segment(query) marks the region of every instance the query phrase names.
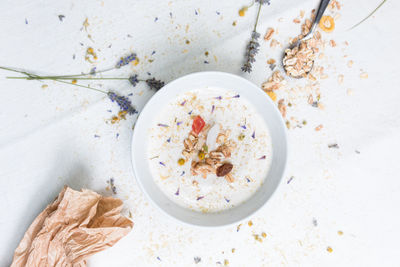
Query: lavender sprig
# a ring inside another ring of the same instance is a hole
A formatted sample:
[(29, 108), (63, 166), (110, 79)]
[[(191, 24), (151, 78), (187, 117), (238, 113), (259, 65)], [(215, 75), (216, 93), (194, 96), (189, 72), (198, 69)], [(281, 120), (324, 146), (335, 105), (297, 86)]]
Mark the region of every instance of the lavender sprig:
[(119, 106), (121, 111), (125, 111), (129, 114), (132, 115), (138, 112), (134, 106), (133, 107), (131, 102), (128, 97), (118, 95), (117, 93), (110, 91), (107, 94), (110, 99), (112, 102), (116, 102)]
[(148, 86), (152, 89), (158, 90), (162, 88), (163, 87), (165, 83), (163, 81), (155, 79), (156, 78), (150, 78), (152, 79), (147, 79), (146, 82)]
[(253, 31), (252, 31), (251, 35), (251, 39), (248, 44), (246, 48), (245, 58), (245, 62), (242, 67), (241, 70), (244, 72), (248, 72), (249, 74), (252, 70), (252, 63), (256, 62), (255, 57), (259, 50), (260, 45), (258, 41), (260, 34), (256, 31), (259, 19), (259, 17), (262, 5), (267, 4), (269, 4), (269, 0), (255, 0), (257, 1), (254, 1), (259, 3), (259, 7), (256, 20)]
[(135, 53), (131, 53), (131, 54), (125, 57), (123, 57), (119, 60), (115, 66), (115, 68), (119, 68), (123, 66), (127, 65), (131, 62), (137, 59), (137, 55)]

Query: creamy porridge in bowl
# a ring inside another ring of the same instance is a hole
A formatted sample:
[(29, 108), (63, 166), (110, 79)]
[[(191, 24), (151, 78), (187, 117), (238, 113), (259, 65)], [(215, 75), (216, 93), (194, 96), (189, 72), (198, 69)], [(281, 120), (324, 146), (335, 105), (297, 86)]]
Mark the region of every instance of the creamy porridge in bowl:
[(270, 197), (278, 185), (283, 174), (286, 163), (286, 135), (283, 122), (278, 111), (263, 91), (244, 79), (231, 74), (215, 72), (205, 72), (188, 75), (168, 84), (151, 99), (142, 112), (135, 127), (132, 145), (132, 160), (136, 179), (143, 190), (155, 205), (172, 217), (190, 224), (204, 226), (217, 226), (231, 224), (246, 218), (260, 208)]

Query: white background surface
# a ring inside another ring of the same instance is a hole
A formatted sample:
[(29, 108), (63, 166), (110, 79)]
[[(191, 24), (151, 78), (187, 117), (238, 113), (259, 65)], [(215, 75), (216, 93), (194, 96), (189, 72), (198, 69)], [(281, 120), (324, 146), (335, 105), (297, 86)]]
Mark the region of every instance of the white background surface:
[[(115, 178), (119, 197), (125, 201), (126, 212), (131, 211), (135, 225), (131, 233), (113, 247), (92, 257), (89, 266), (194, 266), (194, 256), (202, 257), (198, 266), (219, 266), (226, 258), (232, 266), (399, 266), (398, 249), (399, 231), (400, 171), (399, 157), (400, 145), (400, 97), (398, 81), (399, 1), (389, 1), (369, 20), (353, 30), (347, 30), (374, 8), (380, 1), (342, 1), (343, 7), (334, 32), (323, 36), (325, 40), (334, 39), (339, 47), (325, 49), (328, 79), (321, 81), (321, 101), (325, 106), (325, 110), (313, 109), (301, 95), (293, 100), (294, 107), (288, 110), (288, 116), (307, 121), (306, 127), (288, 130), (290, 152), (289, 169), (275, 195), (261, 211), (252, 218), (254, 225), (250, 228), (245, 221), (238, 233), (235, 227), (212, 229), (199, 229), (175, 224), (149, 205), (133, 179), (130, 158), (130, 142), (135, 116), (116, 125), (106, 123), (117, 107), (101, 94), (75, 87), (48, 82), (49, 88), (41, 89), (41, 82), (6, 80), (7, 72), (0, 71), (0, 175), (2, 184), (0, 194), (0, 266), (11, 264), (13, 252), (27, 228), (40, 211), (55, 198), (65, 183), (75, 189), (88, 188), (107, 195), (106, 182), (111, 176)], [(147, 78), (146, 71), (167, 82), (187, 73), (204, 70), (217, 70), (240, 74), (259, 86), (271, 73), (265, 61), (271, 57), (278, 59), (281, 49), (272, 49), (261, 40), (262, 47), (252, 73), (244, 76), (240, 71), (245, 47), (255, 18), (256, 8), (250, 8), (245, 17), (238, 17), (237, 12), (247, 1), (63, 1), (7, 1), (0, 2), (0, 65), (20, 67), (46, 74), (62, 74), (88, 71), (94, 66), (84, 60), (86, 48), (92, 46), (99, 56), (96, 66), (100, 69), (112, 66), (120, 56), (132, 51), (138, 53), (141, 63), (110, 74), (121, 76), (136, 72)], [(277, 40), (284, 43), (299, 33), (299, 25), (292, 22), (301, 10), (310, 11), (319, 1), (271, 0), (272, 4), (262, 9), (259, 32), (263, 35), (268, 27), (278, 28)], [(132, 99), (140, 110), (153, 93), (143, 83), (133, 88), (125, 81), (102, 82), (102, 87), (126, 94), (133, 92)], [(252, 236), (263, 232), (269, 236), (260, 243)], [(362, 70), (370, 74), (368, 79), (358, 78)], [(329, 143), (338, 143), (340, 149), (327, 149)], [(85, 18), (90, 22), (87, 31), (81, 29)], [(344, 74), (344, 82), (341, 86), (337, 81), (338, 74)], [(313, 128), (322, 123), (325, 127), (317, 133)], [(345, 66), (349, 58), (355, 62), (352, 68)], [(66, 15), (62, 23), (57, 16), (61, 14)], [(346, 95), (347, 89), (352, 89), (353, 96)], [(327, 246), (332, 247), (333, 253), (326, 252)], [(151, 63), (145, 60), (145, 56), (155, 60)], [(290, 86), (296, 87), (296, 81), (290, 81)], [(338, 230), (344, 231), (342, 237), (337, 234)], [(294, 176), (290, 184), (285, 181)], [(236, 19), (237, 27), (231, 26)]]

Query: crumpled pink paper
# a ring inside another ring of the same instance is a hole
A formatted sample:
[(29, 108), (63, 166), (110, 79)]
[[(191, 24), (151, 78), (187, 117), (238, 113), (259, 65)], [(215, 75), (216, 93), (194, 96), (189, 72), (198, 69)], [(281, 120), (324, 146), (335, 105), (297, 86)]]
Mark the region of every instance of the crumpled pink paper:
[(86, 259), (96, 253), (114, 245), (119, 240), (130, 232), (134, 223), (127, 218), (120, 214), (123, 204), (121, 200), (111, 197), (104, 197), (90, 190), (84, 189), (80, 192), (65, 186), (53, 203), (47, 206), (45, 210), (41, 212), (28, 229), (16, 250), (11, 267), (22, 266), (71, 266), (75, 267), (80, 266), (86, 266)]

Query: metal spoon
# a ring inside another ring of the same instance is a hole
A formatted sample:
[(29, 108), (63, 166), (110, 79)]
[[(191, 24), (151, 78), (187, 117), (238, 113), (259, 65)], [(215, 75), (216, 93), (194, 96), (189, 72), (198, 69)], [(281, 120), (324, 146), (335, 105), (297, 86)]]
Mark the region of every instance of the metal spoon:
[[(321, 0), (316, 16), (312, 24), (308, 33), (302, 38), (298, 40), (287, 48), (292, 49), (296, 47), (299, 47), (302, 42), (312, 38), (313, 34), (323, 15), (330, 1), (331, 0)], [(283, 61), (286, 55), (286, 51), (283, 55), (281, 62), (286, 74), (291, 77), (296, 78), (303, 78), (303, 76), (292, 76), (286, 73), (285, 67)], [(311, 71), (314, 65), (314, 61), (313, 63), (310, 70), (310, 71), (305, 74), (307, 74)]]

